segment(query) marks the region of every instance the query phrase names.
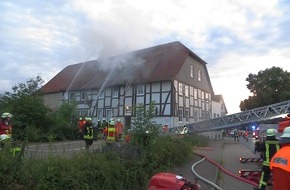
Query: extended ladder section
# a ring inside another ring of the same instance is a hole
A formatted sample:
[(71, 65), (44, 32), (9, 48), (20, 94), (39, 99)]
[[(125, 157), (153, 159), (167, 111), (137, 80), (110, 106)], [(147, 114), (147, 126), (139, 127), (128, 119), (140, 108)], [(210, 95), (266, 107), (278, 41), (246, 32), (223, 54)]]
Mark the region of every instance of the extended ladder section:
[(236, 127), (255, 122), (258, 122), (275, 118), (280, 117), (286, 114), (290, 113), (290, 100), (286, 101), (270, 105), (253, 109), (233, 114), (228, 115), (221, 117), (190, 124), (184, 125), (189, 129), (189, 133), (201, 132), (218, 130)]

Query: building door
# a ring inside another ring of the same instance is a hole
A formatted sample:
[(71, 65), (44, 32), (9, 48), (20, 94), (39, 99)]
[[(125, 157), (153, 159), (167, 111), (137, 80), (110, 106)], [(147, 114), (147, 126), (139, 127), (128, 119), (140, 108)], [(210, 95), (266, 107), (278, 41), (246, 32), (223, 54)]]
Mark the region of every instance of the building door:
[(131, 116), (125, 116), (125, 126), (124, 124), (125, 128), (125, 134), (127, 134), (129, 128), (130, 130), (131, 126)]

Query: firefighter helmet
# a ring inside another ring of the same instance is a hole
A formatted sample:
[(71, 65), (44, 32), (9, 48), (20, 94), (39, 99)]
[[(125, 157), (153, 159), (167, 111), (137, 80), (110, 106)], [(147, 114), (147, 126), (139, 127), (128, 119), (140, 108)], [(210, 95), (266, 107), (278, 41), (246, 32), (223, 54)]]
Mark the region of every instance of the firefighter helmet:
[(88, 121), (92, 121), (92, 120), (90, 117), (86, 117), (85, 120)]
[(13, 115), (7, 112), (6, 112), (4, 113), (3, 113), (1, 117), (4, 119), (5, 118), (9, 118), (13, 117)]
[(114, 126), (115, 124), (115, 122), (113, 121), (111, 121), (110, 120), (109, 125)]
[(275, 130), (273, 129), (269, 129), (266, 131), (266, 135), (269, 136), (275, 136)]
[(281, 138), (288, 137), (289, 139), (290, 135), (290, 126), (289, 126), (285, 128), (282, 135), (281, 134)]
[(1, 134), (3, 135), (0, 135), (0, 141), (4, 141), (3, 140), (9, 139), (9, 136), (5, 134)]

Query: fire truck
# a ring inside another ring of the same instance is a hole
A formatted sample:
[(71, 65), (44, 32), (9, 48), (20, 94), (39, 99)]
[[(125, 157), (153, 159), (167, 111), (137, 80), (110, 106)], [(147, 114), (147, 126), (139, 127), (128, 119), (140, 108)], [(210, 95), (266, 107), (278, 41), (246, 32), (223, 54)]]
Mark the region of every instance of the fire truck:
[[(258, 184), (261, 177), (262, 171), (261, 169), (244, 169), (239, 171), (240, 176), (245, 178)], [(290, 114), (287, 115), (287, 116), (278, 123), (274, 129), (277, 129), (277, 132), (281, 134), (282, 134), (284, 130), (286, 127), (290, 127)], [(253, 162), (260, 163), (262, 164), (263, 160), (262, 158), (247, 158), (241, 157), (240, 160), (241, 163)], [(258, 136), (262, 136), (261, 130), (259, 130), (258, 135)], [(271, 186), (272, 182), (271, 178), (270, 177), (269, 183)]]
[(278, 127), (278, 131), (279, 133), (283, 133), (284, 129), (289, 126), (290, 126), (290, 114), (288, 114), (285, 118), (285, 120), (284, 120), (280, 122), (279, 121)]

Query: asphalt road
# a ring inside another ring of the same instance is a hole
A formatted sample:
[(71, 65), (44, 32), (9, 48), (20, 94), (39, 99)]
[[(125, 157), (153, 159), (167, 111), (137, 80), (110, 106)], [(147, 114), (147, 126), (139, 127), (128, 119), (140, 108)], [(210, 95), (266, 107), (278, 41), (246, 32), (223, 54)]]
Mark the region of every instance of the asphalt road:
[[(204, 156), (208, 158), (212, 161), (219, 164), (225, 171), (221, 170), (221, 169), (210, 162), (206, 160), (195, 166), (195, 171), (201, 176), (213, 182), (218, 185), (221, 189), (226, 190), (252, 190), (254, 186), (251, 184), (246, 183), (236, 178), (240, 177), (239, 170), (242, 169), (260, 169), (260, 164), (256, 163), (240, 163), (240, 157), (259, 158), (259, 154), (253, 154), (254, 144), (255, 141), (253, 139), (249, 139), (249, 141), (242, 139), (238, 142), (229, 137), (225, 137), (224, 139), (215, 141), (210, 141), (209, 147), (195, 147), (194, 152)], [(194, 176), (191, 170), (193, 164), (201, 160), (203, 157), (194, 155), (191, 161), (183, 166), (175, 169), (171, 172), (178, 174), (182, 174), (185, 178), (193, 180), (197, 176)], [(216, 189), (200, 180), (197, 181), (201, 186), (201, 190), (209, 190)]]
[[(78, 140), (76, 141), (55, 142), (49, 143), (31, 143), (27, 145), (24, 152), (24, 156), (25, 158), (34, 157), (46, 157), (51, 154), (56, 155), (72, 155), (84, 150), (85, 150), (85, 144), (84, 140)], [(102, 148), (102, 144), (104, 144), (104, 140), (98, 140), (93, 142), (92, 146), (90, 147), (90, 151), (99, 150), (103, 149)]]

